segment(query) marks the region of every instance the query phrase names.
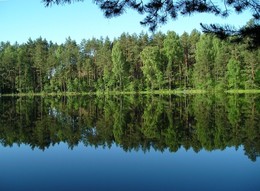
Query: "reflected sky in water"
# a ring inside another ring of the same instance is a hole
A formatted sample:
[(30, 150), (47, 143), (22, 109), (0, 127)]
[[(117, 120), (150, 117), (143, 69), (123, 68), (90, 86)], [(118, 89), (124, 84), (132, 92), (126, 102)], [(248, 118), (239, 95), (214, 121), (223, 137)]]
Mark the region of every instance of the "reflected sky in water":
[(167, 151), (161, 152), (152, 149), (148, 152), (136, 151), (126, 152), (114, 144), (110, 149), (100, 147), (96, 148), (80, 144), (72, 149), (68, 149), (67, 144), (61, 143), (44, 151), (37, 149), (32, 150), (29, 146), (25, 145), (9, 147), (1, 147), (0, 167), (1, 171), (0, 176), (0, 190), (260, 190), (260, 161), (253, 162), (244, 155), (244, 151), (242, 147), (237, 150), (233, 148), (228, 148), (223, 151), (217, 150), (210, 152), (203, 150), (196, 154), (193, 150), (180, 149), (175, 153), (171, 153)]

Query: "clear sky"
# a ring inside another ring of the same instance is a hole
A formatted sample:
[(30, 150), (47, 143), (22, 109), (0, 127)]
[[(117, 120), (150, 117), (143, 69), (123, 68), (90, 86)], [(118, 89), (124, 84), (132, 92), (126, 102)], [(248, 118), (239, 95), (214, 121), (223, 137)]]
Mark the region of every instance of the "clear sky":
[[(149, 32), (148, 27), (141, 26), (139, 22), (144, 18), (144, 16), (129, 10), (124, 15), (110, 19), (105, 18), (102, 11), (90, 0), (85, 0), (85, 2), (79, 2), (68, 5), (54, 5), (51, 7), (46, 8), (40, 0), (0, 0), (0, 41), (6, 41), (22, 43), (26, 42), (31, 37), (33, 40), (39, 37), (45, 38), (49, 41), (60, 43), (63, 43), (68, 36), (80, 43), (81, 39), (89, 39), (93, 37), (99, 38), (108, 36), (111, 39), (118, 37), (124, 32), (131, 34), (134, 33)], [(199, 23), (207, 23), (205, 24), (215, 23), (230, 24), (238, 27), (244, 25), (251, 17), (250, 13), (245, 13), (240, 15), (234, 14), (225, 19), (206, 14), (196, 14), (189, 17), (188, 16), (184, 17), (180, 16), (176, 21), (169, 20), (167, 24), (159, 27), (157, 31), (167, 32), (168, 30), (172, 30), (181, 35), (185, 31), (189, 33), (193, 29), (201, 30)]]

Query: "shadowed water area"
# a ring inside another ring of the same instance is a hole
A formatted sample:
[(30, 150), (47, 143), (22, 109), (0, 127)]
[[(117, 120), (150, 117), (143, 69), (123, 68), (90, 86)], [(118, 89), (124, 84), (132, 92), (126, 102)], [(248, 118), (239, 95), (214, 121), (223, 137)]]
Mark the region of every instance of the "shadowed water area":
[(0, 98), (0, 190), (260, 190), (260, 95), (249, 95), (208, 95), (153, 96), (92, 96), (50, 97), (21, 97), (17, 98), (5, 97)]

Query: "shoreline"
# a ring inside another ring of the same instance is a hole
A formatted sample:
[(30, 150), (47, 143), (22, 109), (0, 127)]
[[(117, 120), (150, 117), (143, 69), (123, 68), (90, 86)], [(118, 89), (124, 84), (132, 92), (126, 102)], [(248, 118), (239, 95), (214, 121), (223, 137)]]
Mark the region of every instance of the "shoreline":
[(211, 93), (209, 94), (216, 93), (239, 94), (260, 94), (260, 89), (240, 90), (227, 90), (221, 91), (199, 90), (193, 89), (195, 90), (163, 90), (143, 91), (106, 91), (86, 92), (58, 92), (46, 93), (48, 92), (35, 93), (29, 92), (31, 93), (26, 93), (6, 94), (0, 94), (0, 97), (9, 97), (38, 96), (74, 96), (95, 95), (95, 96), (102, 95), (169, 95), (190, 94), (204, 94)]

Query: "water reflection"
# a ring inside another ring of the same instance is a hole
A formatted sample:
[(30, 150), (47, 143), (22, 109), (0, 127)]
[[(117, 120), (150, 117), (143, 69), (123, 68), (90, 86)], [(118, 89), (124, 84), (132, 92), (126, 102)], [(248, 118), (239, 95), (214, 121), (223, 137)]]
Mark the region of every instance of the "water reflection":
[(244, 149), (244, 152), (250, 160), (255, 161), (260, 154), (260, 96), (252, 95), (193, 95), (191, 96), (128, 96), (92, 97), (88, 96), (80, 97), (53, 97), (49, 98), (37, 97), (22, 97), (14, 99), (3, 97), (1, 98), (0, 113), (0, 141), (3, 146), (11, 146), (14, 144), (23, 144), (30, 145), (31, 149), (38, 148), (44, 150), (55, 144), (64, 142), (72, 149), (80, 143), (82, 143), (86, 146), (103, 147), (110, 148), (114, 143), (125, 151), (140, 150), (147, 152), (152, 148), (158, 151), (165, 151), (176, 152), (181, 148), (192, 149), (196, 152), (203, 150), (211, 151), (216, 150), (223, 150), (229, 147), (239, 148), (241, 145)]

